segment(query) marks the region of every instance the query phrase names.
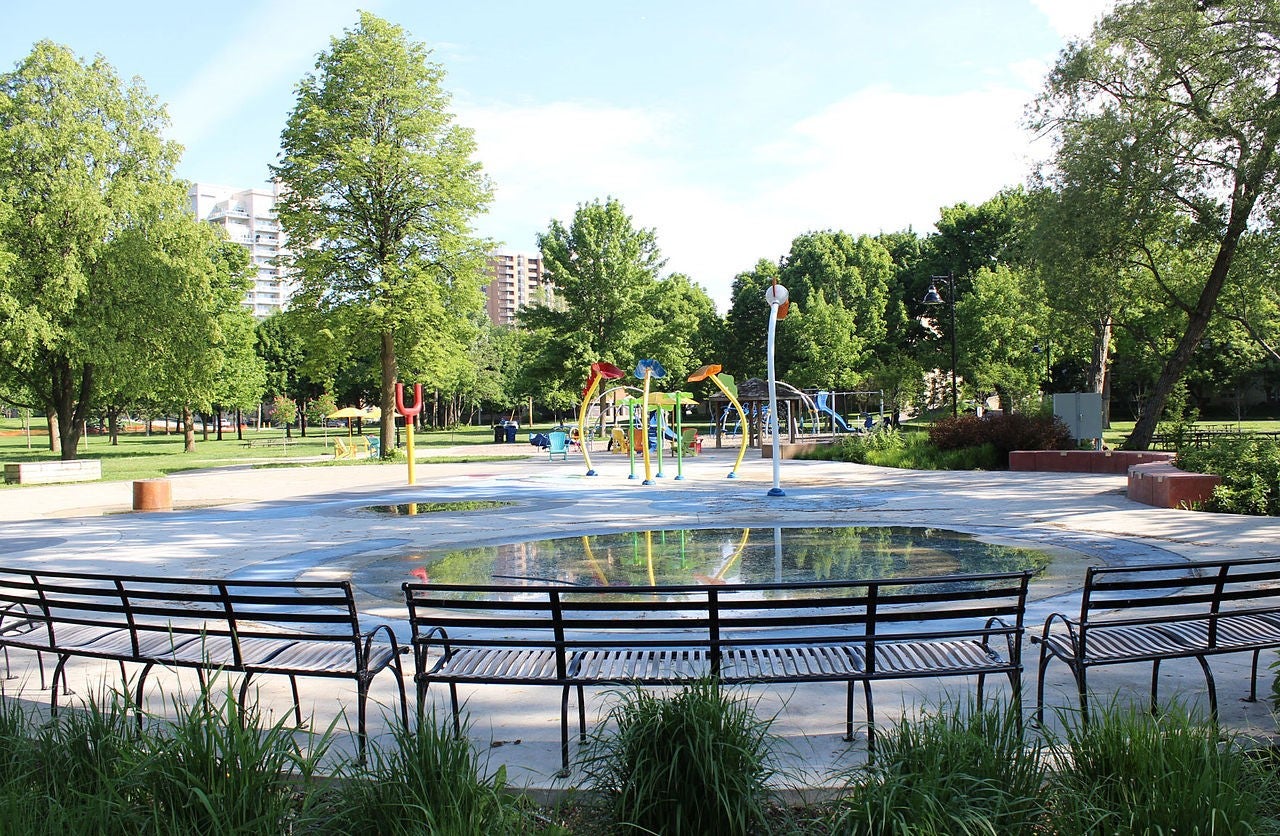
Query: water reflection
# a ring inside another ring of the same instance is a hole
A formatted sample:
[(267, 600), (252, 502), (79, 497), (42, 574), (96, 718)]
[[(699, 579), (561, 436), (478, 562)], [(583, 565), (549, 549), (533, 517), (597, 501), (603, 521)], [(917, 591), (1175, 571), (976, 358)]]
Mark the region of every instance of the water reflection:
[(380, 587), (394, 598), (402, 581), (411, 580), (445, 583), (559, 583), (587, 586), (626, 586), (682, 584), (725, 584), (848, 580), (1040, 569), (1049, 565), (1051, 555), (1041, 550), (995, 544), (961, 532), (917, 527), (768, 527), (762, 528), (660, 529), (553, 539), (459, 549), (407, 551), (377, 559), (353, 571), (353, 581), (366, 588)]

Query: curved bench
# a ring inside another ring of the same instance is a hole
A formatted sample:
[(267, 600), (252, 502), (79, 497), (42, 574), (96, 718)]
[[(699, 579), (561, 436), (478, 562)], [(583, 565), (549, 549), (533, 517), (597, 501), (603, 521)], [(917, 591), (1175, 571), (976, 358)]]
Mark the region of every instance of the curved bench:
[(847, 685), (845, 739), (853, 740), (853, 688), (861, 683), (866, 705), (869, 749), (874, 749), (873, 681), (976, 676), (979, 699), (987, 675), (1007, 675), (1016, 705), (1020, 705), (1023, 623), (1030, 572), (788, 584), (606, 588), (405, 583), (420, 708), (431, 684), (448, 685), (456, 732), (459, 728), (458, 684), (546, 685), (561, 688), (561, 769), (568, 770), (568, 706), (571, 688), (577, 691), (579, 738), (586, 739), (583, 687), (615, 685), (671, 685), (711, 676), (726, 684), (836, 682)]
[(303, 724), (296, 677), (323, 677), (352, 679), (357, 685), (359, 754), (363, 760), (366, 742), (367, 699), (371, 681), (383, 670), (392, 669), (398, 681), (401, 721), (408, 725), (406, 692), (401, 673), (401, 648), (387, 625), (362, 632), (349, 582), (328, 582), (139, 577), (67, 572), (38, 572), (0, 568), (0, 647), (34, 650), (40, 657), (41, 687), (45, 687), (43, 659), (46, 654), (58, 659), (49, 684), (51, 713), (57, 712), (59, 684), (65, 689), (65, 666), (74, 656), (116, 661), (126, 682), (126, 663), (142, 665), (135, 692), (140, 713), (147, 677), (155, 666), (194, 668), (204, 686), (207, 672), (224, 671), (244, 674), (237, 697), (242, 706), (252, 677), (265, 673), (289, 677), (297, 722)]

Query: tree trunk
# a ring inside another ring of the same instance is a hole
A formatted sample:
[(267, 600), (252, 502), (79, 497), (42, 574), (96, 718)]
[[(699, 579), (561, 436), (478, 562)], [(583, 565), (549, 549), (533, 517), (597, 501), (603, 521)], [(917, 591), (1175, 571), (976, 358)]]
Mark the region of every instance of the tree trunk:
[(189, 453), (195, 453), (195, 447), (194, 419), (192, 408), (188, 405), (184, 404), (181, 413), (182, 417), (184, 440), (184, 452)]
[(389, 459), (394, 455), (395, 443), (395, 420), (397, 413), (395, 409), (395, 386), (397, 371), (394, 336), (390, 331), (384, 331), (381, 336), (380, 356), (381, 374), (381, 403), (382, 419), (380, 431), (380, 452), (382, 458)]
[(65, 461), (76, 460), (78, 446), (84, 426), (89, 398), (93, 388), (93, 366), (86, 364), (78, 370), (73, 369), (70, 360), (60, 357), (52, 365), (52, 394), (54, 410), (57, 416), (56, 427), (60, 443), (60, 458)]
[(56, 412), (52, 410), (46, 410), (46, 420), (48, 428), (49, 442), (49, 448), (52, 453), (61, 453), (61, 438), (59, 432), (59, 424)]
[(1225, 283), (1239, 239), (1244, 230), (1248, 211), (1244, 211), (1228, 227), (1208, 279), (1194, 308), (1190, 313), (1185, 331), (1173, 353), (1168, 359), (1146, 403), (1132, 433), (1122, 447), (1128, 450), (1148, 450), (1168, 398), (1182, 377), (1207, 329), (1218, 298)]

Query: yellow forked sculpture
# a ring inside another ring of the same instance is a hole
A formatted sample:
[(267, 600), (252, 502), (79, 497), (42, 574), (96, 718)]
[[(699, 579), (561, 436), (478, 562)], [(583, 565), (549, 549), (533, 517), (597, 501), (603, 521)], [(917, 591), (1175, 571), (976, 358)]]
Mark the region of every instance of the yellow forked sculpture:
[(690, 382), (698, 382), (709, 378), (729, 400), (737, 410), (743, 430), (741, 440), (740, 450), (733, 468), (726, 478), (736, 478), (736, 471), (740, 467), (746, 452), (749, 441), (747, 429), (747, 419), (744, 411), (736, 396), (737, 390), (736, 383), (732, 375), (718, 375), (722, 367), (717, 364), (712, 364), (701, 367), (686, 379)]

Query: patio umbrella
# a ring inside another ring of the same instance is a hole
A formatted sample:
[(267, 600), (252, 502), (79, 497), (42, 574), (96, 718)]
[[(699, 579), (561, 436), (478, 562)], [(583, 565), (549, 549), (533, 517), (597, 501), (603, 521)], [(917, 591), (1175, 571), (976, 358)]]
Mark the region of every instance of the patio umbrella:
[(348, 436), (351, 436), (351, 419), (356, 418), (367, 420), (376, 420), (380, 418), (381, 412), (380, 408), (376, 407), (371, 407), (367, 409), (352, 406), (336, 410), (325, 417), (331, 419), (339, 419), (343, 418), (347, 419)]

